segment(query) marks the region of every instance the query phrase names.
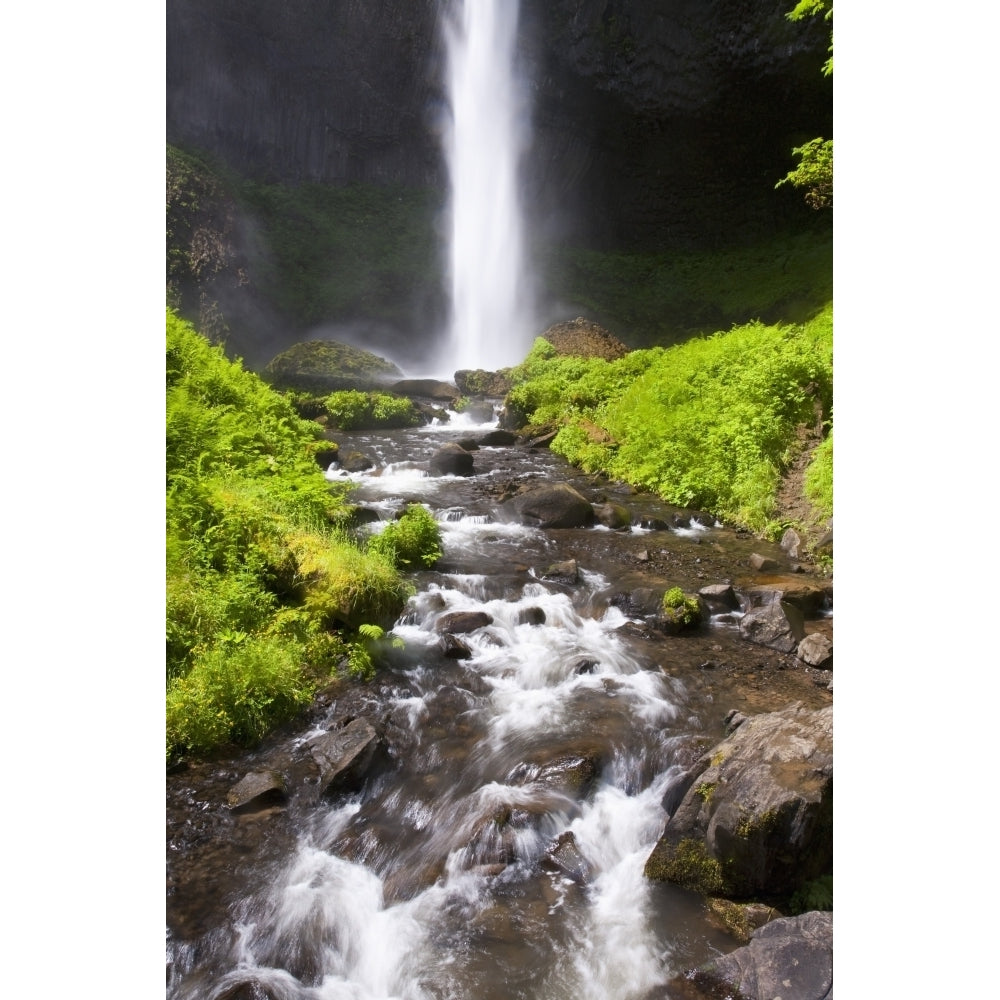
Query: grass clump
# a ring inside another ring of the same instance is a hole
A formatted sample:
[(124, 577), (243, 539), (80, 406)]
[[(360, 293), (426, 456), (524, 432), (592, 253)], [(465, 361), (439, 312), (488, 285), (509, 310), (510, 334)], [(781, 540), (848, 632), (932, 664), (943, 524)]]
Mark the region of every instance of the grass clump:
[(662, 615), (676, 625), (683, 627), (697, 625), (701, 619), (701, 610), (697, 596), (687, 596), (680, 587), (673, 587), (665, 592), (662, 602)]
[(833, 514), (833, 436), (831, 432), (816, 449), (805, 474), (804, 491), (819, 519), (830, 518)]
[(166, 580), (167, 754), (204, 753), (224, 743), (253, 744), (309, 702), (318, 682), (351, 661), (359, 627), (371, 622), (391, 624), (410, 592), (391, 561), (350, 541), (341, 526), (350, 509), (346, 499), (349, 485), (327, 483), (313, 455), (327, 445), (317, 424), (298, 417), (291, 404), (168, 310), (166, 364)]
[(439, 525), (427, 508), (419, 504), (409, 504), (399, 519), (387, 523), (380, 533), (372, 537), (369, 543), (369, 550), (380, 555), (399, 569), (408, 570), (431, 568), (443, 554), (440, 529)]

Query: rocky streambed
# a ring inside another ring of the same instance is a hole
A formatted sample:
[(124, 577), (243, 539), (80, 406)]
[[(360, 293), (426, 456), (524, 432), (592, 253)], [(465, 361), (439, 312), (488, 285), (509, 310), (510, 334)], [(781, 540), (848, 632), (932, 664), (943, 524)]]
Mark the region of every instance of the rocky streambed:
[[(351, 476), (372, 531), (412, 501), (427, 504), (441, 525), (445, 554), (433, 570), (413, 575), (416, 592), (384, 644), (375, 682), (330, 684), (306, 715), (255, 750), (182, 766), (167, 777), (167, 979), (170, 998), (540, 998), (832, 997), (832, 913), (817, 911), (832, 865), (832, 582), (785, 550), (623, 486), (579, 474), (546, 449), (496, 435), (495, 424), (454, 417), (451, 422), (408, 431), (338, 435), (340, 459), (329, 477)], [(699, 620), (688, 624), (663, 609), (663, 595), (674, 587), (697, 601)]]

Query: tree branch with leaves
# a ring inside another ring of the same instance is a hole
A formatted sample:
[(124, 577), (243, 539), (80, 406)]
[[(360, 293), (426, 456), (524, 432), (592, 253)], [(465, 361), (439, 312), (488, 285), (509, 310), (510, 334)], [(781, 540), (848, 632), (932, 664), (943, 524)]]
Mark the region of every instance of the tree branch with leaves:
[[(817, 137), (799, 147), (793, 148), (792, 153), (799, 158), (799, 164), (775, 185), (776, 189), (788, 183), (797, 188), (804, 189), (804, 199), (813, 209), (833, 207), (833, 140)], [(822, 68), (823, 76), (833, 76), (833, 4), (827, 0), (800, 0), (786, 16), (789, 20), (796, 21), (819, 14), (830, 23), (830, 33), (829, 56)]]

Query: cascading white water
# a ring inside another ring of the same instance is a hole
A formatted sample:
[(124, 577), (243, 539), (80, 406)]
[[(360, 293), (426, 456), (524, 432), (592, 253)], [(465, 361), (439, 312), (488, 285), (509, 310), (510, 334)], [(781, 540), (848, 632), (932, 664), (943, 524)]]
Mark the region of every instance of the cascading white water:
[(532, 342), (530, 291), (524, 268), (524, 248), (518, 178), (519, 162), (527, 140), (522, 92), (515, 78), (515, 46), (518, 17), (518, 0), (456, 0), (453, 16), (445, 24), (448, 59), (448, 89), (452, 115), (446, 134), (446, 152), (452, 186), (450, 240), (451, 330), (444, 362), (454, 369), (481, 368), (492, 370), (518, 363), (527, 354)]

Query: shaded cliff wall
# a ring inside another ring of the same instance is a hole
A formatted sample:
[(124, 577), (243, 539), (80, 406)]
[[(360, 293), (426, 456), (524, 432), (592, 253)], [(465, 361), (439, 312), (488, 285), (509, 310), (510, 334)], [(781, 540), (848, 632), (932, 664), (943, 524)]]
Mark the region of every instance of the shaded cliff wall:
[[(532, 144), (523, 164), (523, 198), (535, 246), (650, 252), (746, 245), (783, 231), (814, 228), (821, 223), (795, 190), (773, 186), (793, 165), (790, 148), (816, 135), (832, 135), (832, 85), (820, 73), (830, 35), (820, 18), (793, 24), (785, 16), (792, 0), (521, 0), (520, 50), (531, 115)], [(167, 0), (167, 142), (208, 153), (242, 175), (266, 182), (395, 185), (426, 191), (425, 202), (445, 204), (448, 184), (440, 143), (441, 122), (447, 113), (440, 20), (450, 0), (291, 0), (262, 4), (222, 0)], [(429, 286), (413, 298), (433, 305), (415, 311), (412, 334), (420, 335), (440, 321), (441, 288)], [(285, 321), (267, 320), (281, 348), (304, 332), (285, 311)]]
[[(525, 191), (533, 217), (547, 219), (552, 231), (614, 244), (686, 242), (721, 238), (743, 225), (765, 227), (807, 216), (790, 192), (773, 193), (773, 183), (791, 167), (789, 148), (805, 139), (832, 132), (831, 84), (820, 75), (829, 33), (819, 18), (793, 25), (785, 16), (791, 0), (522, 0), (521, 47), (532, 109), (533, 143), (524, 171)], [(391, 183), (442, 188), (447, 184), (437, 129), (446, 109), (439, 21), (446, 4), (440, 0), (289, 0), (254, 5), (234, 0), (167, 0), (167, 139), (173, 143), (210, 151), (247, 176), (270, 180)]]

